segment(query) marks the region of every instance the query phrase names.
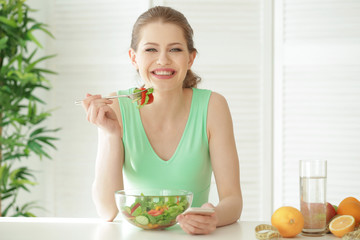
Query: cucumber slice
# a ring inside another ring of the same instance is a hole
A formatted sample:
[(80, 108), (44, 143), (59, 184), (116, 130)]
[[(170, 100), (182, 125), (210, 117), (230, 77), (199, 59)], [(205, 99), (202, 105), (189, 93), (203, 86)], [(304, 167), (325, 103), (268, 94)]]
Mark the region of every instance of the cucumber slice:
[(142, 225), (147, 225), (149, 223), (149, 219), (147, 217), (143, 216), (138, 216), (135, 218), (136, 222), (137, 222)]

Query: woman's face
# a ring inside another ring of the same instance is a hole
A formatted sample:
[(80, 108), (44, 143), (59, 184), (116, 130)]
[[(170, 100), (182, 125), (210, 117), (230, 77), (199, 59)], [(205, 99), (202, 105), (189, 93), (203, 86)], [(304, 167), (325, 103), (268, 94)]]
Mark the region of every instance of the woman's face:
[(182, 85), (188, 69), (190, 70), (197, 52), (189, 53), (186, 41), (182, 29), (177, 25), (169, 23), (154, 22), (146, 25), (141, 29), (139, 42), (137, 51), (130, 49), (129, 53), (132, 63), (139, 71), (140, 77), (147, 83), (145, 84), (153, 87), (158, 90), (170, 90), (175, 88), (182, 87)]

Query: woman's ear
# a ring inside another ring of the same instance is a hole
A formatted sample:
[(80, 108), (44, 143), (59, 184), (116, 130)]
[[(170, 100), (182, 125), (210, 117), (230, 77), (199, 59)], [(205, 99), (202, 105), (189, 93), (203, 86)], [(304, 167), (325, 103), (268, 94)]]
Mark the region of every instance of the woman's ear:
[(136, 53), (134, 49), (130, 48), (128, 54), (129, 52), (129, 56), (132, 64), (138, 71), (138, 65), (136, 61)]
[(193, 64), (194, 61), (197, 54), (197, 53), (198, 52), (194, 51), (189, 54), (188, 71), (190, 69)]

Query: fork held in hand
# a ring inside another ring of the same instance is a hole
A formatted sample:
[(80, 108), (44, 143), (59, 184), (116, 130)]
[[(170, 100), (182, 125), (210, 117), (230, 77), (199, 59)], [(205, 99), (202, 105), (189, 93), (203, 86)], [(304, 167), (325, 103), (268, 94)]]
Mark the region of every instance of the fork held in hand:
[[(133, 100), (141, 98), (141, 93), (148, 90), (146, 89), (144, 90), (142, 90), (142, 91), (131, 94), (126, 95), (122, 95), (108, 96), (102, 98), (104, 99), (111, 99), (125, 97), (130, 99)], [(77, 100), (76, 102), (75, 100), (75, 105), (79, 105), (84, 101), (82, 100)]]

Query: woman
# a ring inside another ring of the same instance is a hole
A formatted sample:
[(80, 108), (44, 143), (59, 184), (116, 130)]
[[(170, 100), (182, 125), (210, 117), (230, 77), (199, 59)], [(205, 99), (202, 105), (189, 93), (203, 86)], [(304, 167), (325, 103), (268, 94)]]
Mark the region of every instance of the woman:
[[(197, 89), (197, 83), (201, 80), (190, 70), (197, 53), (193, 43), (193, 32), (185, 17), (176, 10), (166, 7), (154, 7), (141, 15), (136, 22), (133, 29), (131, 47), (129, 51), (130, 60), (147, 87), (154, 87), (154, 102), (139, 109), (129, 99), (109, 100), (104, 99), (99, 95), (88, 95), (82, 104), (87, 113), (87, 119), (98, 127), (98, 151), (93, 189), (93, 198), (99, 215), (109, 221), (113, 220), (118, 212), (114, 198), (114, 192), (124, 188), (123, 172), (132, 185), (141, 188), (174, 188), (190, 190), (194, 193), (193, 206), (198, 206), (215, 208), (215, 213), (210, 216), (191, 214), (178, 216), (177, 220), (184, 231), (190, 234), (209, 234), (218, 227), (230, 224), (239, 219), (242, 209), (242, 198), (239, 177), (239, 166), (233, 131), (232, 120), (226, 100), (220, 94), (206, 90)], [(219, 204), (215, 206), (208, 202), (211, 173), (213, 169), (219, 196)], [(132, 89), (112, 94), (132, 93)]]

